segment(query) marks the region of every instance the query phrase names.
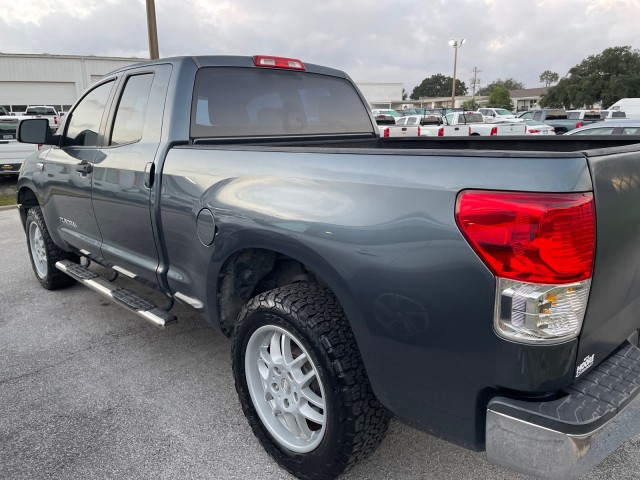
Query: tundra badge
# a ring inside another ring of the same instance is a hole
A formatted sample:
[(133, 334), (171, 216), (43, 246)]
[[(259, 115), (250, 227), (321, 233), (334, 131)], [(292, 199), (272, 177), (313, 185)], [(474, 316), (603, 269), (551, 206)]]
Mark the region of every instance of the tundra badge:
[(583, 362), (577, 367), (576, 375), (576, 379), (578, 377), (594, 364), (595, 353), (584, 358)]

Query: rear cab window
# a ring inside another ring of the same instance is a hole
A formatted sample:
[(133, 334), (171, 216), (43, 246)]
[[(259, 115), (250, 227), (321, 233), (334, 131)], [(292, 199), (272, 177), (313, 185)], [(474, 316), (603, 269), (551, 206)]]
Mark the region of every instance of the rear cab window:
[(190, 134), (192, 138), (271, 136), (297, 136), (339, 134), (373, 134), (373, 127), (368, 108), (363, 102), (352, 84), (345, 79), (313, 73), (282, 70), (218, 67), (201, 68), (197, 74), (194, 90)]
[(16, 140), (16, 133), (18, 122), (10, 121), (0, 121), (0, 140)]

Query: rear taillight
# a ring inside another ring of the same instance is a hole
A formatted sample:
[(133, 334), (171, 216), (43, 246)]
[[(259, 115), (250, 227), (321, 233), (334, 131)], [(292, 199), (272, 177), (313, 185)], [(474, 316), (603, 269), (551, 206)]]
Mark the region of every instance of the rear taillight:
[(383, 137), (386, 138), (390, 137), (390, 130), (389, 128), (385, 128), (383, 131)]
[(579, 335), (587, 302), (595, 254), (595, 211), (592, 193), (570, 193), (566, 194), (465, 191), (458, 196), (455, 215), (458, 227), (476, 253), (497, 278), (496, 303), (494, 325), (498, 334), (511, 340), (529, 343), (558, 343)]
[(289, 58), (282, 57), (262, 56), (254, 56), (254, 65), (258, 67), (278, 68), (294, 70), (305, 70), (305, 66), (300, 60)]
[(442, 127), (441, 126), (438, 130), (438, 135), (439, 137), (443, 137), (444, 135), (444, 128)]
[(582, 122), (578, 122), (575, 127), (576, 129), (584, 126), (584, 123)]
[(418, 128), (417, 135), (418, 137), (421, 136), (421, 130), (419, 126)]
[(43, 144), (38, 144), (37, 148), (39, 152), (41, 149), (42, 151)]
[(491, 136), (497, 135), (498, 134), (498, 130), (497, 127), (492, 127), (490, 133)]
[(54, 116), (54, 124), (57, 125), (58, 125), (59, 120), (58, 117), (59, 116)]
[(471, 127), (469, 127), (468, 130), (468, 136), (471, 136)]
[(526, 133), (533, 134), (539, 134), (541, 131), (538, 129), (530, 129), (526, 131), (528, 132)]

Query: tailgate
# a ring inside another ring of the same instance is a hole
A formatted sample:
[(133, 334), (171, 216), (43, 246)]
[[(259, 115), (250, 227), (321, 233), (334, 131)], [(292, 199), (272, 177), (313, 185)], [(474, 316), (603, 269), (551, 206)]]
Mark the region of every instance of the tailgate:
[(596, 365), (602, 361), (636, 330), (640, 328), (640, 151), (637, 146), (607, 150), (606, 154), (588, 156), (594, 189), (597, 220), (596, 255), (590, 297), (580, 339), (576, 368), (581, 365), (584, 372), (592, 365)]

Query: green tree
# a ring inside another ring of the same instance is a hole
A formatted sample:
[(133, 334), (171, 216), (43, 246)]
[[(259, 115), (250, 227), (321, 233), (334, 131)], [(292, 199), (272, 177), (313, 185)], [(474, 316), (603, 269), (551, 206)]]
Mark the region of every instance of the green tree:
[[(447, 97), (452, 95), (451, 86), (452, 88), (452, 77), (436, 74), (423, 80), (420, 85), (415, 87), (410, 97), (412, 100), (417, 100), (421, 97)], [(463, 82), (456, 78), (456, 95), (466, 95), (468, 90), (464, 82)]]
[(511, 78), (504, 79), (506, 80), (498, 79), (484, 87), (479, 90), (477, 94), (482, 96), (486, 96), (490, 95), (496, 87), (505, 87), (508, 91), (524, 89), (524, 84)]
[(559, 75), (555, 72), (549, 71), (551, 70), (546, 70), (540, 75), (539, 80), (547, 88), (551, 86), (551, 84), (558, 82), (559, 78)]
[(571, 68), (567, 76), (559, 81), (557, 85), (550, 87), (548, 93), (540, 100), (540, 105), (545, 107), (566, 108), (588, 108), (598, 104), (607, 107), (622, 98), (633, 97), (640, 97), (640, 50), (627, 46), (608, 48), (598, 55), (589, 56), (579, 64)]
[(462, 104), (462, 108), (466, 110), (470, 110), (474, 111), (481, 107), (480, 106), (479, 103), (472, 99), (466, 101)]
[(488, 107), (503, 108), (512, 111), (514, 107), (508, 89), (502, 86), (496, 86), (493, 90), (489, 98), (488, 103)]

